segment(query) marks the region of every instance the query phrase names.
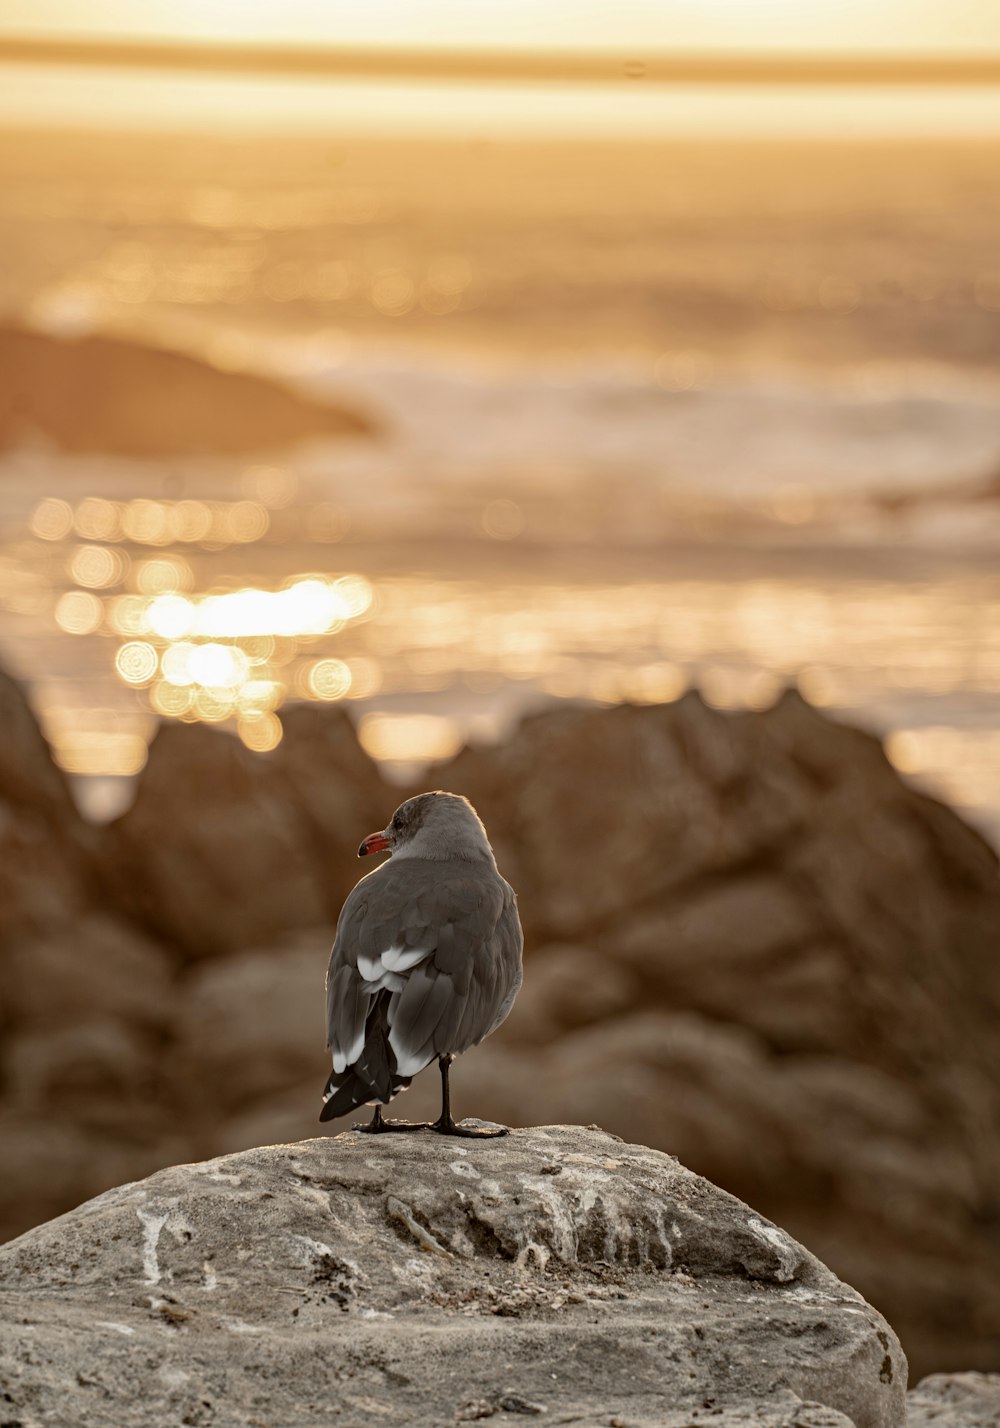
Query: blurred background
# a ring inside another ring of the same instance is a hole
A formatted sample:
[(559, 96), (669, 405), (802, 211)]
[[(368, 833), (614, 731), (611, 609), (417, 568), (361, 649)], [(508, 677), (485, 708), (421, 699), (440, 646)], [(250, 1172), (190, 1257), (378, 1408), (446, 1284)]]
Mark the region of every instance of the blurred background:
[[(532, 959), (520, 1014), (466, 1074), (480, 1110), (515, 1120), (580, 1119), (665, 1147), (784, 1222), (891, 1317), (918, 1369), (1000, 1367), (998, 1150), (996, 839), (1000, 834), (1000, 15), (987, 0), (704, 0), (371, 4), (7, 0), (0, 36), (0, 661), (28, 693), (5, 683), (2, 1111), (13, 1174), (2, 1209), (8, 1234), (157, 1164), (311, 1130), (324, 1068), (318, 985), (359, 837), (384, 823), (405, 787), (445, 784), (473, 795), (522, 898)], [(551, 827), (575, 828), (576, 863), (553, 863)]]

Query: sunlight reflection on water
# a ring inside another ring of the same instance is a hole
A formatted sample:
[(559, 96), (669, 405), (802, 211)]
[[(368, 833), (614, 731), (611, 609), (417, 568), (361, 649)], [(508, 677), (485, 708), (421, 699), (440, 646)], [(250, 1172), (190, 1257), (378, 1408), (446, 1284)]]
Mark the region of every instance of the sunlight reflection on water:
[(237, 459), (136, 460), (35, 435), (4, 453), (0, 526), (0, 638), (4, 662), (27, 679), (60, 764), (85, 778), (120, 778), (140, 768), (158, 718), (218, 723), (261, 752), (277, 747), (288, 700), (346, 701), (371, 752), (391, 774), (445, 754), (464, 738), (501, 738), (524, 712), (551, 698), (640, 703), (674, 699), (692, 682), (719, 708), (763, 708), (793, 679), (815, 704), (887, 732), (896, 764), (1000, 830), (1000, 759), (995, 730), (1000, 674), (997, 330), (998, 292), (995, 150), (857, 145), (808, 147), (457, 145), (183, 142), (121, 134), (103, 144), (34, 135), (0, 146), (0, 228), (7, 256), (0, 285), (15, 320), (60, 333), (107, 332), (206, 359), (224, 371), (275, 375), (299, 392), (372, 413), (374, 435), (363, 452), (343, 445)]
[[(790, 574), (732, 578), (719, 555), (714, 576), (669, 575), (667, 559), (639, 569), (629, 552), (606, 552), (589, 578), (556, 572), (475, 569), (475, 556), (433, 572), (414, 567), (419, 549), (367, 555), (368, 571), (294, 569), (316, 557), (314, 548), (269, 544), (266, 531), (249, 543), (236, 585), (229, 548), (209, 542), (161, 546), (154, 558), (107, 513), (117, 505), (91, 496), (73, 505), (50, 495), (37, 501), (25, 524), (39, 540), (9, 543), (0, 601), (10, 615), (24, 598), (16, 571), (38, 570), (39, 551), (53, 557), (26, 619), (36, 634), (26, 666), (55, 755), (66, 771), (94, 779), (134, 775), (142, 766), (156, 717), (213, 723), (230, 728), (253, 750), (267, 752), (282, 740), (281, 709), (288, 700), (347, 701), (357, 710), (362, 746), (392, 775), (453, 755), (466, 738), (500, 737), (519, 715), (548, 698), (643, 703), (671, 700), (695, 683), (709, 703), (723, 709), (766, 708), (791, 681), (817, 706), (848, 713), (891, 733), (886, 748), (896, 765), (988, 821), (1000, 806), (1000, 737), (988, 725), (1000, 688), (1000, 577), (988, 569), (904, 580), (879, 578), (877, 552), (848, 578), (832, 563)], [(148, 500), (142, 510), (167, 513), (189, 503)], [(150, 536), (165, 515), (132, 525)], [(360, 562), (361, 551), (341, 546), (339, 556)], [(92, 536), (99, 524), (108, 533), (102, 545)]]

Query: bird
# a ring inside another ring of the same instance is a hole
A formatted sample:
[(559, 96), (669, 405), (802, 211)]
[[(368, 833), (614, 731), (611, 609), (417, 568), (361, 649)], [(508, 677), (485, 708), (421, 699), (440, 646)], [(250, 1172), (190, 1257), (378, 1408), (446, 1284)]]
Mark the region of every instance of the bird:
[[(429, 1130), (445, 1135), (481, 1138), (507, 1134), (507, 1128), (466, 1127), (452, 1119), (448, 1073), (456, 1056), (486, 1039), (507, 1017), (521, 984), (523, 939), (515, 892), (500, 874), (483, 824), (467, 798), (439, 790), (410, 797), (395, 810), (387, 827), (362, 839), (359, 858), (386, 851), (390, 858), (359, 881), (345, 901), (338, 922), (327, 974), (327, 1041), (334, 1065), (326, 1084), (320, 1120), (326, 1122), (373, 1101), (373, 1120), (353, 1128), (370, 1133)], [(434, 1123), (386, 1120), (381, 1109), (435, 1059), (441, 1074), (442, 1113)]]

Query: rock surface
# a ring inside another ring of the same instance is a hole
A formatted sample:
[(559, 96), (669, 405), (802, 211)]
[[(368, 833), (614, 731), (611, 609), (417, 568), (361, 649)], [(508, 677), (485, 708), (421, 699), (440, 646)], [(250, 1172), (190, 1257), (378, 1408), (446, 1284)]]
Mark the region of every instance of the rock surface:
[(969, 1373), (934, 1375), (924, 1379), (907, 1395), (907, 1428), (996, 1428), (1000, 1421), (1000, 1375)]
[(902, 1428), (907, 1364), (893, 1332), (874, 1310), (784, 1232), (669, 1157), (597, 1131), (563, 1126), (521, 1131), (493, 1142), (445, 1141), (428, 1133), (372, 1138), (351, 1133), (181, 1166), (114, 1190), (0, 1248), (0, 1382), (6, 1421), (35, 1424), (128, 1425), (446, 1423), (481, 1419), (645, 1425), (698, 1422), (816, 1428)]

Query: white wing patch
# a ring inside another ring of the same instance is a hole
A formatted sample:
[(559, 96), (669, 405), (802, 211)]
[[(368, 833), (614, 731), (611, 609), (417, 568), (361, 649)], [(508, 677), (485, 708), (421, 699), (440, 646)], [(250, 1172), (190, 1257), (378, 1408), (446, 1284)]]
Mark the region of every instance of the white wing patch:
[(387, 951), (383, 953), (381, 959), (383, 966), (392, 972), (399, 974), (408, 972), (421, 961), (428, 957), (429, 951), (425, 949), (408, 949), (400, 947), (392, 947)]
[(401, 992), (406, 984), (406, 974), (429, 955), (429, 951), (422, 949), (412, 949), (399, 946), (393, 946), (373, 957), (361, 952), (358, 956), (358, 971), (365, 983), (365, 991), (373, 995), (380, 990), (388, 990), (393, 993)]
[[(388, 1021), (391, 1028), (400, 995), (405, 988), (408, 974), (413, 968), (430, 955), (429, 950), (408, 948), (400, 945), (395, 945), (373, 957), (363, 953), (358, 954), (358, 972), (363, 981), (365, 994), (372, 996), (383, 990), (389, 991), (391, 995), (388, 1011)], [(333, 1071), (339, 1075), (356, 1062), (364, 1048), (365, 1036), (365, 1023), (363, 1019), (353, 1044), (341, 1050), (333, 1049)], [(401, 1074), (416, 1074), (405, 1070), (400, 1066)], [(428, 1063), (425, 1057), (418, 1070)]]
[(373, 982), (378, 980), (384, 969), (382, 963), (382, 954), (378, 954), (373, 958), (363, 953), (358, 954), (358, 970), (364, 981)]
[(333, 1049), (333, 1070), (338, 1075), (342, 1073), (359, 1058), (364, 1047), (365, 1033), (365, 1024), (362, 1019), (361, 1026), (353, 1044), (344, 1050)]

